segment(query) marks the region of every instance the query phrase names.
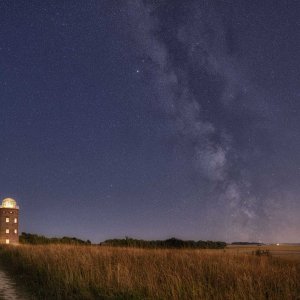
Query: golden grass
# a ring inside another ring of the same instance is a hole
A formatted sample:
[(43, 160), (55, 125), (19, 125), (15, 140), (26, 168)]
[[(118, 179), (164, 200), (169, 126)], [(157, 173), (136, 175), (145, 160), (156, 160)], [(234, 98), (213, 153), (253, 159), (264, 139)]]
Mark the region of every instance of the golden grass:
[(254, 246), (242, 246), (230, 245), (226, 247), (226, 251), (239, 254), (240, 253), (252, 253), (259, 249), (260, 250), (268, 250), (274, 258), (275, 257), (276, 257), (294, 261), (299, 261), (300, 263), (300, 245), (287, 245), (283, 244), (278, 246), (274, 245)]
[(22, 245), (15, 247), (0, 247), (0, 259), (10, 266), (13, 273), (21, 275), (23, 280), (38, 299), (231, 299), (300, 299), (300, 264), (296, 261), (288, 261), (271, 257), (257, 256), (245, 253), (236, 253), (231, 250), (163, 250), (112, 248), (107, 247), (55, 245), (35, 246)]

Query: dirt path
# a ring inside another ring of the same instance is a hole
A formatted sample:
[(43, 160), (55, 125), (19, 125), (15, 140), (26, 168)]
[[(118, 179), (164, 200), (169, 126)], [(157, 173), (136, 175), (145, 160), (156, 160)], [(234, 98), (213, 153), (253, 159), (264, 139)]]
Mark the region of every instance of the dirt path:
[(10, 278), (8, 276), (4, 271), (0, 269), (0, 300), (26, 300), (27, 298), (21, 295), (20, 294), (17, 290), (16, 285), (16, 283)]

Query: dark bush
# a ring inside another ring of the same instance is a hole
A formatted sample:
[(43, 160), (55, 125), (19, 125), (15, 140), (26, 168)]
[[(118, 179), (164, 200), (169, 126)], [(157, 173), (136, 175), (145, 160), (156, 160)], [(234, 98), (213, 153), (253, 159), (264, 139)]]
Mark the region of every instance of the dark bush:
[(113, 246), (126, 247), (151, 248), (178, 248), (176, 249), (182, 248), (215, 249), (222, 249), (226, 247), (226, 243), (218, 241), (190, 241), (192, 240), (187, 241), (179, 240), (181, 239), (172, 238), (165, 240), (153, 240), (149, 241), (145, 240), (134, 239), (126, 237), (125, 239), (110, 239), (100, 244), (103, 245)]
[(41, 244), (71, 244), (90, 245), (91, 241), (88, 240), (86, 241), (73, 237), (65, 237), (59, 238), (53, 237), (55, 238), (49, 238), (41, 235), (33, 234), (22, 232), (21, 236), (19, 238), (20, 243), (23, 244), (36, 244), (34, 245)]

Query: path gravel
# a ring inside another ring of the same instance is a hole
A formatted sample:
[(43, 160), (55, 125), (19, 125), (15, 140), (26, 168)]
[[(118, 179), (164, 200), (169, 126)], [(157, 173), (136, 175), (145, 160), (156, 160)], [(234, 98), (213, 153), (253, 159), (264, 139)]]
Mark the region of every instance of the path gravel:
[(0, 269), (0, 300), (25, 300), (28, 299), (23, 296), (19, 294), (21, 293), (17, 291), (17, 286), (15, 282), (10, 278), (8, 276), (4, 271)]

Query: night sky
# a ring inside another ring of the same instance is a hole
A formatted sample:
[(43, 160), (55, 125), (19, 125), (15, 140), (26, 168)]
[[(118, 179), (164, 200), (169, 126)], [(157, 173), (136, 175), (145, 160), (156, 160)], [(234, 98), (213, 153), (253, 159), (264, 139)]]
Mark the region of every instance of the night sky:
[(98, 242), (110, 238), (127, 236), (146, 239), (162, 239), (175, 236), (184, 239), (206, 240), (284, 242), (299, 242), (300, 220), (300, 7), (299, 1), (141, 1), (29, 1), (2, 0), (0, 7), (0, 198), (14, 197), (21, 208), (21, 231), (54, 236), (74, 236)]

